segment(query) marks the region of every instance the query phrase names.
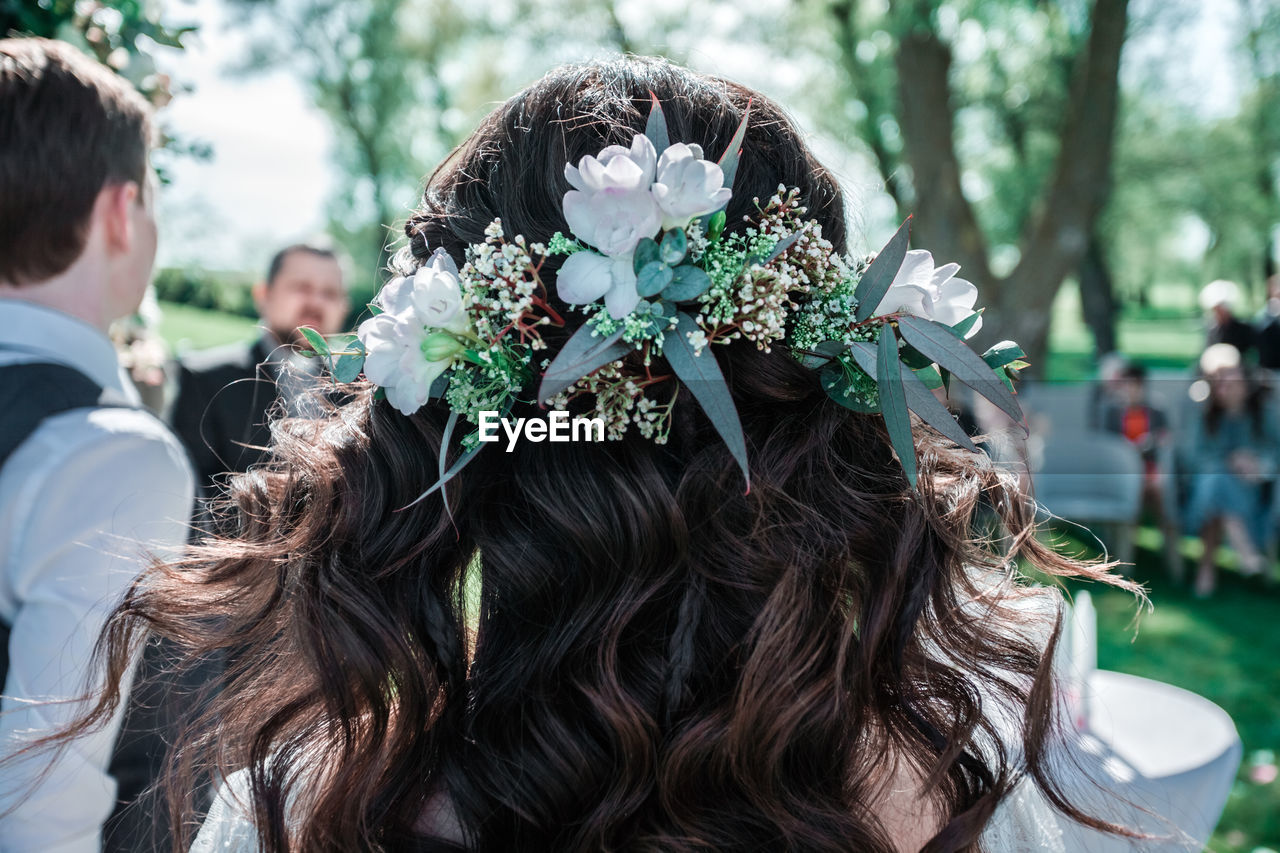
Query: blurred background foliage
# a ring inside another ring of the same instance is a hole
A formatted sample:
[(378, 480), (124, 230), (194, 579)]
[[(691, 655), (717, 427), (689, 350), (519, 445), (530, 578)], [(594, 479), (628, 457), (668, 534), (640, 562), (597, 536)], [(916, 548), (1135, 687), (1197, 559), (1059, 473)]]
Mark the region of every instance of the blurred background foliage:
[[(373, 294), (423, 179), (495, 103), (556, 63), (616, 51), (662, 54), (697, 65), (711, 37), (730, 42), (780, 70), (773, 92), (816, 130), (874, 169), (898, 219), (914, 213), (916, 242), (958, 262), (983, 291), (986, 338), (1016, 338), (1044, 373), (1056, 298), (1062, 285), (1079, 290), (1076, 306), (1098, 353), (1124, 348), (1119, 328), (1150, 309), (1193, 313), (1193, 288), (1214, 277), (1235, 278), (1258, 305), (1274, 262), (1280, 213), (1280, 4), (1267, 0), (928, 0), (801, 0), (744, 6), (715, 0), (691, 8), (660, 2), (643, 9), (611, 0), (512, 0), (484, 4), (448, 0), (222, 0), (254, 35), (235, 72), (246, 77), (281, 68), (297, 76), (334, 129), (337, 188), (329, 202), (330, 232), (353, 259), (357, 305)], [(126, 76), (159, 106), (175, 94), (174, 83), (155, 67), (157, 47), (178, 47), (193, 28), (165, 25), (159, 0), (0, 0), (0, 30), (69, 38)], [(1231, 63), (1239, 91), (1238, 106), (1226, 114), (1206, 108), (1187, 81), (1183, 50), (1201, 15), (1215, 12), (1231, 11)], [(170, 153), (204, 155), (203, 146), (170, 139)], [(220, 306), (225, 298), (211, 292), (195, 302)], [(1126, 41), (1142, 43), (1141, 53), (1122, 54)]]
[[(914, 213), (916, 243), (962, 265), (988, 307), (985, 338), (1018, 338), (1047, 379), (1091, 376), (1098, 355), (1117, 349), (1152, 366), (1186, 368), (1204, 343), (1195, 293), (1208, 280), (1225, 276), (1241, 283), (1255, 309), (1265, 301), (1265, 279), (1274, 272), (1280, 223), (1280, 1), (1268, 0), (787, 0), (624, 3), (615, 0), (204, 0), (228, 10), (249, 44), (231, 72), (247, 80), (282, 71), (295, 76), (332, 127), (335, 189), (327, 205), (330, 233), (352, 259), (354, 305), (373, 296), (425, 177), (494, 105), (556, 64), (617, 52), (660, 54), (761, 86), (795, 112), (825, 160), (832, 157), (875, 179), (850, 194), (855, 250), (875, 248), (865, 234), (888, 234), (899, 220)], [(1103, 663), (1187, 686), (1221, 702), (1239, 722), (1250, 754), (1280, 749), (1272, 597), (1232, 586), (1210, 605), (1191, 605), (1184, 592), (1164, 589), (1141, 551), (1137, 575), (1154, 583), (1163, 606), (1136, 644), (1124, 633), (1133, 602), (1105, 593)], [(185, 94), (156, 57), (181, 47), (194, 28), (174, 25), (188, 7), (170, 0), (0, 0), (0, 32), (28, 33), (71, 40), (123, 75), (159, 107)], [(199, 347), (254, 334), (248, 287), (261, 270), (212, 270), (189, 266), (157, 273), (164, 337)], [(1280, 847), (1280, 783), (1256, 784), (1244, 770), (1212, 849), (1245, 853)], [(1225, 27), (1231, 92), (1215, 91), (1190, 59), (1207, 15)], [(169, 138), (156, 163), (210, 153), (197, 141)]]

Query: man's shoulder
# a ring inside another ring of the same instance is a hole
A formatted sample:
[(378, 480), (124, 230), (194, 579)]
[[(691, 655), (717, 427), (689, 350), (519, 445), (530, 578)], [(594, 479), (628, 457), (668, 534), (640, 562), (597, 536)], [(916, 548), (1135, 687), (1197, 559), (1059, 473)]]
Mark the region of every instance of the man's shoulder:
[(44, 492), (53, 483), (84, 482), (108, 482), (122, 493), (145, 491), (172, 497), (176, 502), (189, 501), (193, 489), (194, 475), (187, 453), (173, 432), (155, 416), (144, 410), (124, 407), (77, 408), (45, 419), (13, 453), (0, 471), (0, 494), (11, 496), (19, 493)]
[(190, 352), (181, 356), (181, 365), (188, 373), (199, 376), (209, 376), (219, 378), (226, 376), (254, 375), (256, 367), (260, 360), (261, 341), (242, 341), (213, 348)]
[(48, 418), (33, 432), (28, 442), (45, 448), (64, 458), (124, 455), (149, 458), (155, 463), (175, 471), (190, 468), (184, 447), (172, 430), (151, 412), (139, 408), (107, 406), (72, 410)]

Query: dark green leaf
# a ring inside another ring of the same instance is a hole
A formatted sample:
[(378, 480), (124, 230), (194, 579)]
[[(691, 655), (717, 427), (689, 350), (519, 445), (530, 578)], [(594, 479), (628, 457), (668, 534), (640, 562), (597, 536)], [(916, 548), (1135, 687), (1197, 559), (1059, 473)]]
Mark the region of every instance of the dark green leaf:
[(651, 108), (646, 125), (645, 134), (653, 145), (659, 157), (670, 145), (666, 119), (655, 93), (651, 92)]
[(881, 331), (877, 356), (876, 375), (880, 396), (881, 411), (891, 442), (899, 457), (909, 483), (915, 488), (917, 478), (917, 465), (910, 416), (907, 406), (901, 366), (898, 355), (897, 338), (889, 324), (885, 324)]
[(643, 268), (649, 264), (660, 260), (660, 251), (657, 242), (650, 238), (643, 238), (638, 244), (634, 254), (633, 267), (634, 272), (638, 275)]
[(728, 146), (721, 156), (719, 163), (724, 176), (722, 186), (732, 189), (741, 151), (750, 114), (750, 101), (738, 127)]
[(336, 354), (351, 351), (360, 343), (358, 335), (350, 333), (332, 335), (328, 340), (329, 345), (332, 353)]
[(320, 355), (325, 356), (329, 356), (331, 351), (327, 341), (315, 328), (303, 326), (299, 330), (315, 352)]
[(662, 292), (662, 298), (677, 302), (689, 301), (697, 298), (707, 291), (712, 283), (708, 275), (700, 268), (687, 264), (674, 268), (672, 281)]
[(650, 262), (642, 268), (637, 277), (637, 292), (643, 299), (659, 294), (673, 281), (674, 275), (672, 268), (660, 260)]
[[(907, 407), (940, 433), (957, 444), (973, 451), (977, 449), (970, 438), (961, 428), (950, 411), (915, 373), (899, 365)], [(862, 369), (874, 376), (878, 372), (878, 361), (876, 347), (868, 343), (859, 342), (852, 345), (851, 354)]]
[(543, 403), (563, 391), (579, 379), (590, 374), (604, 365), (622, 358), (633, 349), (632, 345), (621, 340), (623, 332), (622, 328), (605, 338), (594, 337), (592, 327), (585, 323), (573, 335), (549, 366), (543, 376), (538, 393), (538, 400)]
[(1001, 409), (1016, 422), (1023, 423), (1023, 417), (1020, 407), (1010, 390), (1006, 388), (994, 371), (962, 341), (956, 338), (948, 326), (917, 317), (905, 315), (898, 320), (899, 329), (905, 341), (927, 356), (966, 385)]
[(857, 303), (855, 314), (855, 320), (860, 322), (867, 319), (875, 312), (901, 266), (907, 250), (911, 220), (909, 216), (863, 274), (855, 288), (854, 297)]
[(942, 378), (936, 367), (931, 364), (923, 368), (915, 369), (913, 372), (928, 388), (933, 389), (943, 388), (943, 383)]
[(1016, 342), (1006, 340), (993, 345), (982, 355), (982, 359), (993, 369), (1003, 367), (1026, 356)]
[(771, 252), (761, 263), (768, 264), (779, 257), (792, 246), (797, 242), (801, 235), (801, 232), (795, 232), (782, 240), (777, 244)]
[(675, 229), (666, 233), (660, 246), (660, 256), (662, 261), (673, 267), (679, 264), (685, 257), (687, 250), (687, 236), (683, 229)]
[(981, 317), (984, 309), (975, 312), (950, 328), (957, 337), (964, 339), (969, 332)]
[(900, 344), (900, 358), (901, 362), (914, 369), (920, 369), (928, 367), (933, 364), (932, 360), (922, 354), (909, 345), (904, 344)]
[(803, 352), (802, 363), (805, 367), (813, 369), (827, 365), (839, 354), (849, 348), (847, 344), (833, 339), (821, 342), (808, 351)]
[(366, 306), (367, 311), (371, 317), (380, 315), (380, 314), (384, 313), (384, 309), (380, 306), (374, 303), (368, 303)]
[(354, 382), (359, 376), (363, 368), (365, 357), (364, 353), (351, 353), (339, 356), (334, 363), (332, 373), (333, 377), (337, 382), (344, 383)]
[(663, 345), (663, 353), (675, 374), (697, 400), (740, 466), (749, 490), (750, 481), (744, 435), (733, 399), (710, 347), (704, 348), (699, 356), (688, 340), (687, 334), (698, 331), (697, 323), (688, 314), (680, 313), (677, 317), (677, 327), (666, 334)]
[(871, 414), (878, 413), (878, 406), (865, 402), (861, 396), (848, 393), (852, 385), (847, 369), (840, 359), (835, 359), (828, 363), (821, 371), (819, 375), (821, 385), (833, 401), (847, 408), (857, 412)]
[(451, 377), (448, 371), (434, 380), (428, 391), (428, 399), (434, 399), (443, 397), (448, 387)]

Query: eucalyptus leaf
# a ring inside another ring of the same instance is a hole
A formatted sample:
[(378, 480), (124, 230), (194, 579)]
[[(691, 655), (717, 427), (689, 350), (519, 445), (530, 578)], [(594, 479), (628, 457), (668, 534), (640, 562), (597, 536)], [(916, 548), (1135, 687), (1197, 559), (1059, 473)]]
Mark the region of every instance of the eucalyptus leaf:
[(670, 146), (668, 128), (664, 113), (655, 93), (651, 92), (651, 108), (646, 125), (645, 134), (653, 145), (659, 157)]
[(1025, 353), (1015, 342), (1007, 340), (993, 345), (982, 355), (982, 359), (993, 369), (1000, 368), (1025, 357)]
[(847, 373), (847, 369), (840, 359), (830, 361), (820, 372), (819, 379), (822, 386), (830, 398), (841, 406), (860, 413), (871, 414), (879, 413), (878, 405), (873, 405), (866, 402), (861, 397), (847, 393), (851, 386), (850, 378)]
[(332, 372), (333, 378), (339, 383), (352, 383), (360, 376), (366, 356), (362, 353), (350, 353), (339, 356), (334, 362)]
[(673, 268), (659, 260), (650, 262), (643, 267), (638, 274), (636, 288), (639, 296), (646, 298), (659, 294), (673, 281), (674, 275)]
[(306, 326), (298, 328), (300, 332), (318, 355), (329, 356), (331, 352), (329, 345), (325, 338), (316, 329)]
[(904, 315), (898, 319), (899, 330), (905, 341), (955, 376), (960, 381), (990, 401), (1019, 423), (1023, 423), (1023, 414), (1012, 392), (1004, 385), (995, 371), (962, 341), (956, 338), (948, 326), (914, 316)]
[(849, 345), (837, 340), (826, 340), (815, 345), (811, 350), (804, 352), (801, 361), (804, 366), (812, 369), (828, 365), (841, 353), (849, 349)]
[(925, 367), (912, 370), (913, 375), (917, 376), (930, 390), (943, 388), (943, 380), (935, 365), (930, 364)]
[(356, 347), (361, 347), (360, 351), (363, 351), (358, 335), (351, 333), (344, 333), (331, 336), (327, 340), (332, 353), (337, 354), (349, 351)]
[(687, 236), (683, 229), (674, 229), (667, 232), (660, 245), (660, 256), (662, 261), (673, 267), (679, 264), (684, 260), (687, 250)]
[(677, 314), (677, 326), (667, 333), (663, 343), (663, 354), (676, 375), (695, 397), (741, 468), (749, 491), (750, 480), (744, 435), (734, 401), (711, 349), (706, 347), (698, 355), (688, 340), (688, 334), (700, 330), (693, 318), (684, 312)]
[(658, 243), (651, 238), (642, 238), (638, 244), (634, 253), (633, 270), (638, 276), (643, 268), (649, 264), (662, 260)]
[(980, 309), (954, 325), (950, 327), (952, 332), (959, 338), (964, 339), (981, 317), (984, 309)]
[(897, 337), (887, 323), (880, 335), (877, 357), (877, 383), (879, 387), (881, 411), (891, 442), (898, 455), (909, 483), (915, 488), (917, 480), (917, 464), (910, 416), (907, 405), (901, 365), (898, 357)]
[(441, 398), (445, 394), (452, 376), (447, 372), (434, 380), (428, 391), (428, 399)]
[(914, 369), (922, 369), (933, 365), (933, 361), (909, 345), (900, 343), (900, 358), (901, 362)]
[(779, 242), (770, 253), (761, 263), (768, 264), (779, 257), (799, 240), (802, 232), (795, 232), (790, 235)]
[(857, 303), (854, 320), (861, 322), (873, 315), (892, 283), (905, 258), (909, 237), (911, 219), (910, 215), (902, 224), (894, 235), (879, 253), (861, 277), (854, 291), (854, 297)]
[(686, 264), (674, 268), (672, 281), (662, 292), (662, 297), (667, 300), (678, 302), (690, 301), (702, 295), (711, 287), (712, 282), (707, 273), (700, 268)]
[(563, 391), (581, 378), (590, 374), (604, 365), (622, 358), (633, 349), (632, 345), (622, 340), (623, 328), (604, 338), (594, 337), (592, 326), (585, 324), (577, 330), (548, 367), (542, 378), (538, 392), (538, 400), (543, 403)]
[[(459, 417), (456, 412), (451, 412), (442, 437), (439, 454), (439, 478), (432, 486), (403, 508), (407, 509), (417, 504), (438, 490), (443, 490), (446, 484), (471, 462), (484, 447), (485, 443), (479, 444), (459, 457), (452, 466), (446, 469), (445, 465), (447, 461), (447, 447)], [(446, 496), (442, 495), (446, 511), (452, 521), (451, 510)]]
[[(954, 416), (917, 375), (900, 364), (899, 368), (908, 409), (914, 412), (926, 423), (955, 443), (972, 451), (978, 451), (971, 439), (960, 427)], [(878, 375), (878, 363), (877, 348), (871, 344), (859, 342), (852, 345), (851, 354), (860, 367), (871, 375)]]
[(721, 156), (719, 163), (723, 173), (723, 179), (722, 186), (732, 189), (742, 147), (751, 110), (750, 101), (741, 121), (728, 146)]

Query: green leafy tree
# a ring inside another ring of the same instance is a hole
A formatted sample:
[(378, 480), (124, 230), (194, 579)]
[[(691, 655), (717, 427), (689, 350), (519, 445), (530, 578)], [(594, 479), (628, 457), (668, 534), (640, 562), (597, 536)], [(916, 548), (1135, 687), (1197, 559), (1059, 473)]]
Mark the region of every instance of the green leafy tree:
[(846, 121), (844, 137), (864, 142), (902, 214), (913, 213), (916, 242), (943, 258), (958, 261), (983, 291), (984, 337), (1016, 337), (1036, 364), (1044, 362), (1051, 304), (1061, 284), (1084, 260), (1095, 220), (1107, 197), (1119, 91), (1118, 74), (1128, 15), (1127, 0), (1097, 0), (1088, 7), (1017, 0), (998, 3), (895, 0), (886, 7), (861, 0), (814, 0), (796, 21), (809, 35), (801, 44), (827, 52), (840, 72), (826, 89), (828, 130)]
[[(0, 36), (33, 36), (63, 40), (76, 45), (125, 78), (158, 110), (169, 103), (178, 88), (170, 77), (158, 69), (156, 54), (166, 49), (183, 50), (183, 38), (197, 29), (193, 26), (175, 26), (162, 20), (162, 8), (159, 4), (127, 0), (0, 0)], [(181, 138), (165, 133), (160, 146), (167, 154), (208, 158), (211, 153), (208, 145), (200, 141)], [(162, 182), (169, 180), (161, 160), (155, 164)]]

